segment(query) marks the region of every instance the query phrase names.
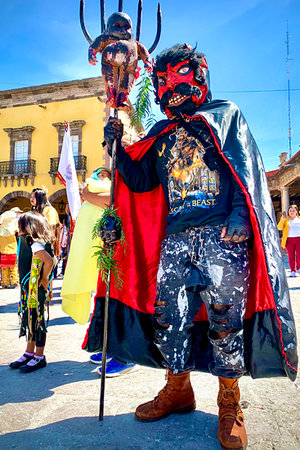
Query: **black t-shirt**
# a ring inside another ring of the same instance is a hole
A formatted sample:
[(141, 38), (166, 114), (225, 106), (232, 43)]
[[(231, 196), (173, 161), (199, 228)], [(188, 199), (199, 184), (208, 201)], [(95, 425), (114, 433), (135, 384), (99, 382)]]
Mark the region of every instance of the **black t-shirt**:
[(119, 149), (117, 155), (117, 167), (128, 187), (135, 192), (143, 192), (151, 190), (161, 183), (167, 201), (169, 213), (167, 219), (166, 233), (171, 234), (181, 232), (188, 228), (206, 225), (223, 225), (225, 220), (231, 213), (234, 207), (246, 206), (245, 196), (234, 179), (228, 166), (214, 145), (212, 137), (207, 127), (201, 120), (192, 126), (188, 125), (188, 128), (180, 124), (168, 133), (157, 139), (153, 145), (139, 162), (133, 162), (123, 149)]

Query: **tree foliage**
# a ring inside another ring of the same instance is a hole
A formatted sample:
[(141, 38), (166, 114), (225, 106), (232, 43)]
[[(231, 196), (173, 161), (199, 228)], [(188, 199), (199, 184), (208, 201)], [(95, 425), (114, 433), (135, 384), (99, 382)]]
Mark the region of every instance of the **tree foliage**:
[(156, 121), (155, 117), (152, 111), (151, 99), (151, 95), (153, 92), (153, 87), (151, 79), (149, 74), (145, 71), (141, 76), (140, 80), (137, 84), (138, 91), (135, 103), (134, 104), (135, 113), (133, 115), (131, 121), (131, 126), (143, 126), (142, 120), (144, 121), (146, 129), (152, 126)]

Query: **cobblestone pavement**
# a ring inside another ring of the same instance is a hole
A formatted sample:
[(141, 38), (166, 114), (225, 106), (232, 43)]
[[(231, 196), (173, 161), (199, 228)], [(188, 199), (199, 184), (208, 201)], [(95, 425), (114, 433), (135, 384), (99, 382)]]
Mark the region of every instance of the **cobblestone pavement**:
[[(172, 450), (176, 448), (187, 449), (220, 449), (217, 438), (217, 379), (209, 374), (193, 373), (192, 380), (197, 402), (197, 411), (186, 415), (172, 415), (162, 421), (148, 424), (141, 423), (134, 420), (134, 411), (137, 405), (153, 398), (164, 384), (164, 371), (142, 367), (139, 371), (106, 381), (105, 416), (102, 422), (98, 422), (100, 380), (96, 372), (96, 366), (89, 362), (89, 354), (81, 350), (81, 345), (87, 326), (80, 326), (62, 312), (60, 295), (61, 279), (54, 282), (54, 301), (50, 309), (50, 319), (46, 352), (48, 364), (45, 369), (26, 375), (8, 368), (8, 364), (24, 353), (25, 339), (18, 339), (18, 324), (17, 311), (19, 290), (0, 290), (0, 340), (1, 344), (0, 367), (0, 449), (18, 448), (27, 449), (93, 449), (122, 450), (155, 449)], [(253, 380), (245, 376), (240, 382), (242, 399), (248, 435), (248, 449), (275, 450), (300, 449), (299, 377), (295, 383), (283, 378)], [(300, 277), (288, 279), (293, 308), (299, 336), (300, 316)]]

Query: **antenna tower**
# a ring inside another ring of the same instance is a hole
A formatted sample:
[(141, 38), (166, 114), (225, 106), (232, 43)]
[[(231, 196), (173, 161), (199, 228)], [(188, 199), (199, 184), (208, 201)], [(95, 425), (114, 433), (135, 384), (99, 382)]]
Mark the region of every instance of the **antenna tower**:
[(289, 36), (290, 36), (288, 28), (288, 21), (287, 23), (287, 29), (286, 33), (287, 39), (286, 38), (287, 56), (286, 60), (287, 64), (287, 68), (288, 88), (287, 90), (288, 94), (288, 133), (289, 153), (289, 159), (290, 159), (292, 155), (291, 134), (291, 115), (290, 94), (290, 68), (289, 61), (290, 63), (289, 43)]

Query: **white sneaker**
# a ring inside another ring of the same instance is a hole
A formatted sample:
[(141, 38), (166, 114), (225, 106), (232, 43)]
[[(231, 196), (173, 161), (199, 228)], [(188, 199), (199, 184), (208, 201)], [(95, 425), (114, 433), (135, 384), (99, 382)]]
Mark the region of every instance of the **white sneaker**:
[(295, 271), (291, 271), (290, 275), (288, 276), (293, 278), (297, 276), (296, 275)]

